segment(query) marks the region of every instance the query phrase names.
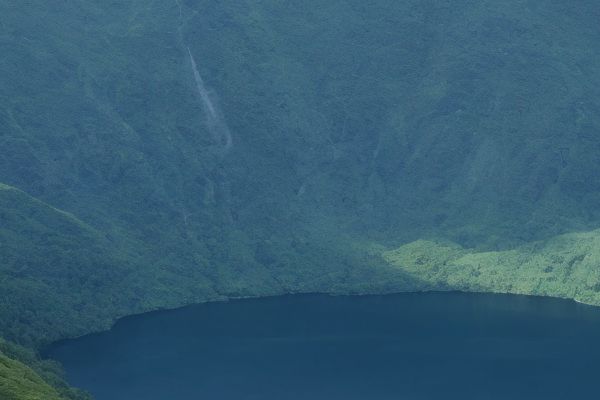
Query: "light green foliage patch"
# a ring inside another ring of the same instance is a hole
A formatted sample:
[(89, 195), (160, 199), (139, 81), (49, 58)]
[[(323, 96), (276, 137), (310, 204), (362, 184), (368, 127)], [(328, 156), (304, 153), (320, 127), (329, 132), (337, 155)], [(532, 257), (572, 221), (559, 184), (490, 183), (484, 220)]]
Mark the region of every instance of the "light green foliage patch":
[[(41, 360), (33, 350), (11, 343), (0, 338), (0, 357), (4, 366), (3, 371), (0, 375), (0, 386), (4, 387), (0, 390), (0, 394), (7, 396), (12, 395), (26, 395), (36, 399), (40, 396), (42, 400), (49, 396), (57, 394), (61, 400), (90, 400), (91, 398), (88, 394), (80, 390), (69, 387), (65, 381), (62, 369), (58, 363), (51, 360)], [(6, 398), (0, 396), (0, 400)]]
[(433, 241), (420, 240), (383, 253), (383, 258), (389, 263), (400, 268), (425, 284), (428, 289), (439, 289), (541, 295), (575, 299), (590, 304), (600, 305), (600, 229), (592, 232), (564, 234), (548, 240), (524, 245), (511, 250), (480, 252), (463, 248), (455, 244), (440, 243)]
[(0, 352), (0, 399), (5, 400), (64, 400), (64, 398), (60, 397), (57, 391), (42, 380), (32, 369), (17, 361), (10, 359)]

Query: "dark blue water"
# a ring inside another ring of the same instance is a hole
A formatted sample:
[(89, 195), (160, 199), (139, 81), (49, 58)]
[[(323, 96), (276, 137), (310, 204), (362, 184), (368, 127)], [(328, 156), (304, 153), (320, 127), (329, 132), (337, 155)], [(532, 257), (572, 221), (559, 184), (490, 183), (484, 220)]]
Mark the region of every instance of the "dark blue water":
[(405, 399), (555, 399), (598, 398), (600, 392), (600, 309), (562, 300), (532, 297), (449, 293), (431, 293), (357, 297), (331, 297), (323, 295), (289, 296), (198, 305), (172, 311), (151, 313), (123, 319), (110, 331), (56, 344), (47, 354), (65, 364), (70, 382), (93, 393), (98, 400), (129, 400), (262, 399), (266, 400)]

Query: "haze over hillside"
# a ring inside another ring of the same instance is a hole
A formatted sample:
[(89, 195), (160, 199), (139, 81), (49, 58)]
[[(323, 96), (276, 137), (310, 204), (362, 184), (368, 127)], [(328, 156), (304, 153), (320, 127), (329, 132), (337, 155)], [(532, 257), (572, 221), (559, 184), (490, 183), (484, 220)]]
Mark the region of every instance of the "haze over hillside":
[[(600, 226), (600, 26), (600, 7), (592, 0), (422, 1), (286, 1), (138, 0), (108, 3), (94, 0), (38, 1), (0, 3), (0, 206), (0, 336), (33, 347), (58, 339), (105, 328), (117, 317), (148, 310), (222, 298), (296, 292), (360, 293), (434, 289), (509, 291), (573, 297), (600, 305), (598, 265), (590, 252)], [(457, 261), (465, 252), (486, 260), (481, 273)], [(526, 260), (542, 256), (544, 265), (522, 268), (523, 258), (503, 258), (519, 251)], [(512, 276), (501, 282), (480, 278), (489, 268)], [(452, 271), (447, 273), (437, 255), (452, 248)], [(525, 288), (511, 285), (524, 275), (533, 279)]]

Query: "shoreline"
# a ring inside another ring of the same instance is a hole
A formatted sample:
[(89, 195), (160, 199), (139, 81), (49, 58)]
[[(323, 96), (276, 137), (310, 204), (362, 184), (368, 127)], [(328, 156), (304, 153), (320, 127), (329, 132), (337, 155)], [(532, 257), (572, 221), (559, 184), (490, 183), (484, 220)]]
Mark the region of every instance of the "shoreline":
[(38, 353), (43, 360), (54, 360), (46, 356), (50, 349), (62, 343), (80, 339), (87, 336), (98, 335), (110, 331), (123, 320), (142, 317), (151, 314), (170, 312), (183, 309), (211, 304), (224, 303), (234, 301), (269, 299), (292, 296), (314, 296), (347, 297), (387, 296), (419, 294), (425, 295), (430, 294), (447, 294), (482, 295), (512, 296), (539, 299), (545, 299), (567, 301), (588, 307), (592, 307), (596, 308), (600, 306), (584, 302), (575, 298), (544, 295), (504, 292), (484, 291), (474, 291), (450, 289), (451, 290), (435, 289), (429, 289), (425, 290), (375, 292), (316, 292), (312, 291), (302, 292), (290, 292), (268, 295), (220, 297), (199, 302), (195, 302), (174, 307), (159, 308), (138, 313), (130, 314), (115, 318), (107, 329), (96, 330), (80, 335), (58, 339), (38, 349)]

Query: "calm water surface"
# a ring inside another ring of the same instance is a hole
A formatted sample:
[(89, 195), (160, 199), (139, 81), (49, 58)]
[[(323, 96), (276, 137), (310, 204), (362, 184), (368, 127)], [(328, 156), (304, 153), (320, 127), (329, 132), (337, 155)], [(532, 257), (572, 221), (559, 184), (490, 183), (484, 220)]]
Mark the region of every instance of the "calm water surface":
[(531, 297), (451, 293), (429, 293), (357, 297), (314, 295), (289, 296), (206, 304), (124, 318), (110, 331), (56, 344), (46, 354), (64, 363), (70, 383), (94, 393), (96, 400), (227, 400), (262, 399), (266, 400), (405, 399), (559, 399), (598, 398), (600, 389), (600, 309), (562, 300)]

